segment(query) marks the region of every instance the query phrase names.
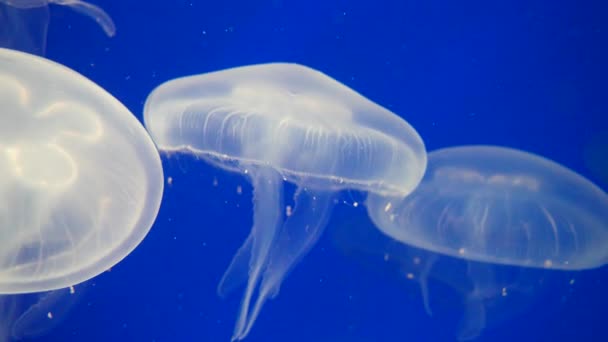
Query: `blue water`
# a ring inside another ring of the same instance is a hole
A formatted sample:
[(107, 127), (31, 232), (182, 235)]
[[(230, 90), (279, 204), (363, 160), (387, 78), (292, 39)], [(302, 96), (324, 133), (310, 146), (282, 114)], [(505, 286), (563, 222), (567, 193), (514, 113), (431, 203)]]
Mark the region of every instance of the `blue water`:
[[(526, 1), (391, 1), (267, 0), (178, 1), (93, 1), (113, 16), (118, 34), (110, 39), (89, 19), (61, 6), (52, 6), (46, 57), (78, 71), (109, 91), (141, 119), (143, 103), (148, 93), (162, 82), (177, 77), (255, 63), (280, 61), (301, 63), (322, 71), (403, 117), (418, 130), (429, 150), (462, 144), (492, 144), (519, 148), (551, 158), (608, 189), (608, 156), (598, 143), (608, 147), (608, 6), (601, 1), (530, 0)], [(251, 223), (251, 188), (245, 178), (212, 167), (199, 160), (185, 156), (163, 160), (166, 175), (174, 179), (167, 187), (158, 219), (144, 242), (119, 265), (76, 288), (83, 292), (62, 322), (53, 330), (35, 341), (82, 341), (230, 341), (241, 293), (222, 299), (217, 296), (215, 287), (232, 257), (248, 233)], [(382, 263), (380, 254), (348, 237), (348, 228), (368, 224), (363, 207), (351, 208), (359, 194), (344, 194), (321, 241), (287, 278), (277, 299), (266, 304), (247, 341), (338, 342), (454, 341), (463, 310), (462, 297), (455, 286), (431, 279), (429, 286), (433, 316), (426, 315), (418, 283), (409, 280), (401, 262)], [(486, 327), (477, 341), (608, 341), (605, 319), (608, 315), (608, 272), (606, 268), (580, 272), (545, 272), (528, 275), (517, 296), (489, 297)]]

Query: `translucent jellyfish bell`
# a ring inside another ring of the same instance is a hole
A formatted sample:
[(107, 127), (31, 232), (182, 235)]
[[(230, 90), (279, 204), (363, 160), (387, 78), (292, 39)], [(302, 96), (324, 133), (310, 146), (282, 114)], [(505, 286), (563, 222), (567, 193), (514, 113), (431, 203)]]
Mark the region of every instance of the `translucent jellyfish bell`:
[[(423, 143), (416, 131), (404, 120), (322, 73), (300, 65), (276, 63), (242, 67), (169, 81), (153, 91), (146, 101), (144, 117), (145, 125), (161, 150), (168, 152), (183, 151), (193, 153), (224, 169), (241, 172), (249, 177), (254, 189), (254, 224), (249, 236), (234, 258), (219, 286), (219, 293), (225, 293), (241, 283), (247, 284), (233, 338), (238, 341), (248, 334), (264, 302), (277, 295), (281, 283), (288, 272), (316, 242), (325, 227), (336, 192), (345, 189), (375, 191), (387, 195), (404, 195), (413, 190), (422, 177), (426, 164), (426, 155)], [(297, 187), (294, 195), (295, 210), (284, 218), (283, 181), (293, 182)]]
[(44, 55), (46, 46), (46, 41), (49, 18), (48, 4), (54, 4), (68, 6), (74, 10), (91, 18), (99, 25), (108, 36), (112, 36), (116, 33), (116, 28), (110, 16), (101, 8), (83, 1), (75, 0), (0, 0), (0, 47), (9, 48), (39, 55)]
[(424, 249), (465, 259), (509, 265), (574, 270), (604, 266), (608, 260), (608, 195), (595, 185), (578, 174), (556, 163), (536, 155), (512, 149), (488, 146), (467, 146), (442, 149), (430, 153), (427, 172), (418, 188), (406, 198), (392, 198), (371, 193), (366, 202), (369, 215), (376, 226), (393, 239)]
[(0, 294), (9, 294), (46, 291), (70, 286), (91, 278), (110, 268), (126, 256), (141, 242), (153, 223), (159, 208), (163, 187), (163, 179), (160, 158), (151, 139), (135, 117), (117, 100), (98, 86), (71, 70), (45, 59), (13, 50), (0, 49), (0, 203)]

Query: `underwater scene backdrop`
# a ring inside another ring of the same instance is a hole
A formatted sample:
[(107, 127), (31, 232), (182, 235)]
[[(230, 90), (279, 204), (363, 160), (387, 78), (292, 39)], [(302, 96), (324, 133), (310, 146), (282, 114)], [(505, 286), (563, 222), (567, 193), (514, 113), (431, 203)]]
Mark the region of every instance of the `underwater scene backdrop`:
[[(608, 189), (608, 63), (608, 6), (600, 1), (337, 1), (237, 0), (213, 1), (123, 1), (91, 1), (110, 16), (116, 30), (98, 17), (97, 23), (68, 1), (48, 4), (48, 34), (35, 53), (84, 75), (121, 101), (143, 125), (145, 100), (154, 88), (171, 79), (255, 64), (278, 62), (297, 63), (319, 71), (396, 114), (416, 129), (428, 152), (460, 145), (495, 145), (531, 152), (565, 166), (596, 184), (605, 193)], [(547, 259), (539, 268), (469, 261), (402, 244), (377, 230), (366, 210), (366, 193), (360, 189), (336, 192), (320, 239), (286, 275), (275, 298), (267, 300), (243, 341), (350, 342), (429, 341), (608, 341), (604, 320), (608, 313), (608, 275), (606, 266), (580, 270), (556, 267)], [(8, 341), (229, 341), (233, 338), (243, 290), (218, 294), (218, 283), (252, 228), (254, 186), (243, 173), (227, 171), (199, 156), (185, 153), (161, 153), (165, 188), (156, 221), (141, 243), (123, 260), (98, 276), (70, 288), (49, 293), (18, 295), (21, 312), (31, 312), (16, 335), (0, 333)], [(292, 208), (297, 186), (289, 182), (284, 188), (286, 207)], [(22, 18), (28, 25), (46, 23), (46, 18), (39, 14)], [(0, 311), (5, 322), (15, 322), (5, 306)], [(18, 2), (0, 1), (1, 11)], [(0, 327), (9, 331), (11, 323), (3, 323)]]

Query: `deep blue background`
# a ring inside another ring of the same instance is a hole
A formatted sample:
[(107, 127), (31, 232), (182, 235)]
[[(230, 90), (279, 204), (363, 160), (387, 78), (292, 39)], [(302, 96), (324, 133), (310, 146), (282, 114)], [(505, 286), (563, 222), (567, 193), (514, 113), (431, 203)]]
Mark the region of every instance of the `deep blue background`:
[[(603, 160), (589, 152), (598, 141), (608, 146), (608, 10), (602, 1), (559, 0), (495, 1), (380, 0), (376, 1), (317, 0), (303, 1), (274, 0), (170, 1), (94, 1), (110, 14), (118, 27), (117, 35), (110, 39), (89, 19), (61, 6), (52, 6), (47, 57), (77, 70), (109, 91), (141, 119), (143, 103), (148, 93), (162, 82), (177, 77), (255, 63), (279, 61), (297, 62), (319, 69), (402, 116), (420, 132), (429, 150), (460, 144), (494, 144), (514, 147), (541, 154), (567, 166), (607, 188), (608, 170), (601, 167)], [(214, 291), (221, 275), (248, 232), (251, 224), (251, 190), (245, 178), (218, 170), (189, 157), (164, 158), (165, 174), (173, 177), (173, 185), (167, 186), (158, 220), (143, 243), (119, 265), (78, 288), (85, 291), (61, 325), (38, 341), (229, 341), (241, 294), (221, 300)], [(344, 227), (367, 224), (362, 207), (357, 209), (340, 204), (323, 239), (286, 280), (277, 299), (267, 304), (247, 341), (345, 342), (452, 341), (463, 304), (437, 285), (439, 297), (431, 297), (440, 312), (431, 318), (425, 314), (418, 287), (393, 268), (378, 266), (371, 255), (344, 242)], [(529, 298), (524, 311), (507, 303), (501, 311), (503, 318), (490, 321), (479, 341), (608, 341), (605, 319), (608, 315), (607, 268), (585, 272), (551, 275)], [(235, 190), (240, 184), (244, 191), (239, 196)], [(352, 204), (349, 193), (342, 199)]]

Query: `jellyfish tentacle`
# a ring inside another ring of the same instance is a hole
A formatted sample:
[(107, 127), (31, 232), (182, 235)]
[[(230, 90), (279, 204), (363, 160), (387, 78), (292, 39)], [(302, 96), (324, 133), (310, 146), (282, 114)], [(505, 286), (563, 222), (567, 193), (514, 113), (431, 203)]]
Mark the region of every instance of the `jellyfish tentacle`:
[(227, 269), (221, 279), (218, 285), (217, 290), (218, 295), (223, 298), (233, 292), (234, 290), (247, 282), (248, 275), (249, 271), (248, 272), (251, 256), (251, 252), (253, 241), (253, 235), (249, 234), (246, 240), (236, 253)]
[[(232, 339), (234, 341), (244, 338), (243, 333), (247, 326), (252, 325), (257, 316), (250, 315), (250, 305), (260, 282), (267, 263), (269, 254), (282, 218), (281, 212), (282, 194), (282, 178), (274, 169), (261, 167), (249, 171), (252, 178), (253, 189), (254, 223), (249, 237), (222, 278), (223, 280), (238, 279), (242, 277), (237, 273), (244, 268), (242, 264), (244, 260), (245, 252), (249, 251), (248, 278), (246, 287)], [(225, 282), (222, 289), (231, 287), (229, 282)]]
[(486, 325), (486, 310), (482, 299), (474, 292), (467, 295), (465, 299), (463, 316), (459, 324), (457, 335), (457, 341), (467, 341), (472, 340), (480, 336)]
[(430, 298), (428, 284), (428, 279), (430, 275), (432, 268), (438, 259), (438, 255), (432, 253), (425, 262), (424, 266), (420, 273), (420, 279), (419, 284), (423, 300), (424, 309), (428, 316), (434, 316), (430, 305)]
[[(36, 302), (32, 304), (15, 319), (10, 330), (11, 337), (15, 340), (22, 340), (42, 337), (60, 325), (68, 316), (85, 291), (86, 286), (84, 284), (37, 294), (37, 298)], [(18, 301), (22, 298), (17, 297), (13, 297), (13, 301)], [(48, 318), (48, 313), (52, 313), (52, 319)]]
[(274, 298), (278, 293), (282, 282), (293, 268), (310, 250), (316, 243), (323, 232), (329, 218), (333, 202), (333, 192), (322, 192), (309, 190), (299, 187), (294, 197), (296, 204), (292, 215), (287, 218), (276, 238), (266, 264), (257, 299), (251, 311), (249, 323), (242, 332), (242, 337), (246, 336), (252, 328), (254, 322), (266, 300)]
[(458, 325), (457, 340), (464, 341), (472, 340), (480, 336), (486, 325), (486, 313), (484, 299), (488, 297), (487, 292), (492, 290), (496, 281), (494, 271), (486, 265), (473, 262), (467, 262), (467, 277), (474, 280), (473, 289), (465, 296), (463, 316)]
[(0, 0), (0, 47), (26, 52), (37, 55), (45, 55), (48, 27), (50, 17), (48, 8), (45, 2), (37, 1), (20, 2)]
[(105, 32), (107, 36), (111, 37), (115, 35), (116, 31), (116, 26), (111, 18), (104, 10), (99, 7), (89, 3), (83, 1), (77, 0), (51, 0), (48, 2), (60, 5), (65, 5), (70, 7), (74, 10), (91, 18), (97, 22)]

